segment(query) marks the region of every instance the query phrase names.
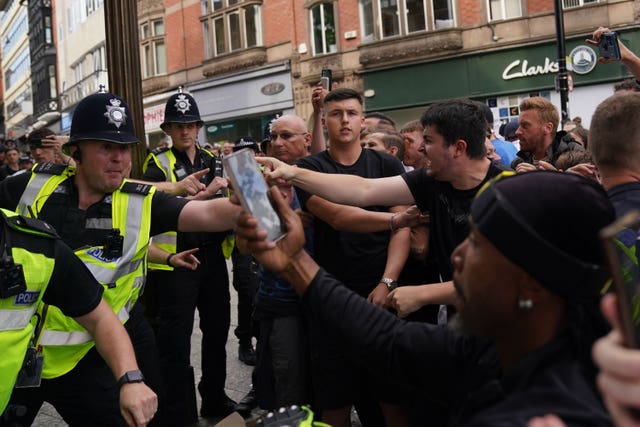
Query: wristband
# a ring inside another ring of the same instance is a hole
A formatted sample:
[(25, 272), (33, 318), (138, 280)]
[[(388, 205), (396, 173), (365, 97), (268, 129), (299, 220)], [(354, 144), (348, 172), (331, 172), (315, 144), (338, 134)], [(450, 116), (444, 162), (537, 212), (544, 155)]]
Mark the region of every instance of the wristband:
[(389, 223), (389, 227), (391, 232), (395, 232), (396, 230), (393, 223), (394, 218), (398, 215), (398, 212), (395, 213), (394, 212), (390, 218)]
[(168, 255), (166, 259), (166, 263), (168, 266), (172, 266), (170, 262), (172, 258), (173, 257), (177, 254), (176, 253), (172, 253)]

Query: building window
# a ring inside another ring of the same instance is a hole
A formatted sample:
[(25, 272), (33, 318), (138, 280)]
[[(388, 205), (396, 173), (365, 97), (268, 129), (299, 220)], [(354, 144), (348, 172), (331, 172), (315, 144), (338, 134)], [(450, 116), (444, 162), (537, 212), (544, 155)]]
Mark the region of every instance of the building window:
[(362, 41), (367, 42), (429, 30), (435, 30), (454, 26), (453, 6), (452, 0), (359, 0)]
[(599, 0), (563, 0), (563, 8), (569, 8), (578, 7), (599, 2)]
[(28, 31), (27, 10), (24, 9), (20, 11), (18, 16), (10, 27), (2, 41), (2, 52), (4, 57), (8, 57), (11, 52), (18, 44), (22, 38), (26, 36)]
[(261, 24), (261, 10), (260, 5), (263, 1), (255, 0), (202, 0), (201, 7), (204, 15), (201, 19), (203, 27), (205, 54), (207, 59), (228, 53), (257, 46), (262, 45)]
[(489, 21), (499, 20), (503, 20), (507, 19), (516, 18), (522, 16), (521, 4), (521, 0), (489, 0), (489, 14), (490, 12)]
[(153, 77), (157, 75), (166, 74), (167, 70), (167, 63), (165, 41), (165, 32), (164, 21), (160, 19), (143, 22), (140, 27), (141, 54), (142, 72), (143, 78)]
[(332, 3), (321, 3), (314, 6), (310, 9), (310, 16), (312, 35), (313, 55), (325, 54), (337, 51), (337, 45), (336, 30), (334, 18), (334, 8)]
[(7, 68), (5, 72), (5, 90), (7, 91), (11, 89), (15, 83), (23, 80), (25, 76), (29, 75), (30, 69), (30, 59), (29, 50), (25, 49), (19, 54), (16, 58)]

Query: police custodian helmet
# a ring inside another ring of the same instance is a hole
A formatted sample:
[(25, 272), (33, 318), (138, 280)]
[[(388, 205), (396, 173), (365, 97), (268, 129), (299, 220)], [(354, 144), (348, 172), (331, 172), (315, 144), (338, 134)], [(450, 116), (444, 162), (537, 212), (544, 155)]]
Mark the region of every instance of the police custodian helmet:
[(203, 122), (201, 119), (196, 101), (191, 95), (182, 92), (182, 87), (179, 87), (178, 92), (170, 97), (166, 103), (163, 123), (160, 125), (161, 129), (165, 130), (165, 126), (170, 123), (192, 123), (196, 122), (198, 126), (202, 126)]
[(65, 145), (65, 149), (72, 145), (77, 145), (78, 142), (89, 140), (105, 141), (120, 144), (132, 144), (140, 142), (136, 136), (130, 109), (124, 100), (116, 95), (102, 91), (86, 97), (80, 101), (75, 110), (72, 120), (69, 140)]

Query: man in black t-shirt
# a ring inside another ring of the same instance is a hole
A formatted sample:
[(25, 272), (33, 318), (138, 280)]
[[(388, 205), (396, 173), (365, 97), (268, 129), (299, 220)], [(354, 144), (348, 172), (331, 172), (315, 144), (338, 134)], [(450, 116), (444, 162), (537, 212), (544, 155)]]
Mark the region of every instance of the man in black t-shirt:
[[(365, 179), (354, 175), (338, 174), (320, 174), (300, 168), (294, 168), (274, 159), (261, 160), (272, 169), (270, 179), (283, 178), (303, 189), (333, 202), (361, 206), (416, 204), (421, 212), (429, 214), (432, 231), (430, 235), (430, 250), (434, 251), (438, 270), (444, 283), (426, 286), (398, 288), (389, 295), (391, 305), (401, 313), (411, 312), (428, 303), (453, 304), (454, 291), (451, 281), (452, 269), (450, 255), (458, 244), (463, 241), (469, 230), (467, 219), (473, 197), (486, 181), (502, 172), (501, 167), (487, 159), (484, 143), (487, 124), (483, 112), (473, 102), (463, 99), (440, 101), (431, 106), (422, 114), (421, 121), (424, 127), (422, 149), (429, 160), (429, 167), (416, 170), (397, 176), (374, 179)], [(404, 217), (400, 215), (391, 219), (391, 229), (412, 224), (398, 222)]]
[[(409, 229), (390, 234), (388, 227), (389, 221), (389, 209), (384, 206), (369, 205), (364, 209), (339, 205), (301, 190), (298, 194), (302, 208), (314, 215), (316, 219), (314, 226), (314, 256), (318, 263), (339, 278), (362, 297), (379, 306), (385, 306), (388, 295), (396, 283), (408, 255), (409, 247)], [(405, 172), (402, 163), (389, 154), (361, 148), (359, 136), (363, 120), (362, 99), (358, 93), (350, 89), (335, 89), (325, 96), (322, 122), (329, 136), (330, 149), (303, 158), (296, 164), (301, 168), (322, 172), (355, 175), (370, 178), (395, 176)], [(348, 424), (351, 405), (357, 402), (371, 388), (366, 375), (357, 367), (347, 361), (341, 354), (341, 344), (327, 338), (324, 331), (312, 326), (312, 373), (316, 407), (322, 410), (322, 420), (335, 426)], [(396, 404), (404, 402), (398, 393), (383, 395), (380, 391), (385, 387), (375, 387), (374, 397), (383, 403), (383, 410), (387, 419), (397, 419), (402, 413)], [(358, 405), (359, 415), (364, 418), (371, 411)], [(404, 211), (406, 206), (393, 207), (391, 211)], [(377, 220), (384, 226), (375, 230)]]

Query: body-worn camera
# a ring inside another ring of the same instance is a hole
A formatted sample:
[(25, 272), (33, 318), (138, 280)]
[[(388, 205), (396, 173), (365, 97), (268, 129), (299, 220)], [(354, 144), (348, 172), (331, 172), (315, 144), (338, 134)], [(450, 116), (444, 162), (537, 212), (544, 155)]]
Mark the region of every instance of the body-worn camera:
[(600, 36), (599, 43), (599, 52), (601, 57), (611, 59), (620, 60), (621, 58), (618, 42), (617, 34), (614, 32), (605, 32)]
[(321, 72), (321, 81), (322, 87), (328, 91), (331, 91), (332, 87), (332, 71), (331, 69), (323, 68)]
[(22, 292), (26, 291), (26, 283), (23, 270), (21, 264), (15, 264), (11, 256), (5, 256), (0, 259), (0, 298), (8, 298), (16, 295)]
[(103, 256), (108, 259), (114, 259), (118, 258), (122, 256), (123, 250), (124, 237), (120, 233), (119, 229), (112, 229), (107, 236), (105, 242), (103, 250)]

